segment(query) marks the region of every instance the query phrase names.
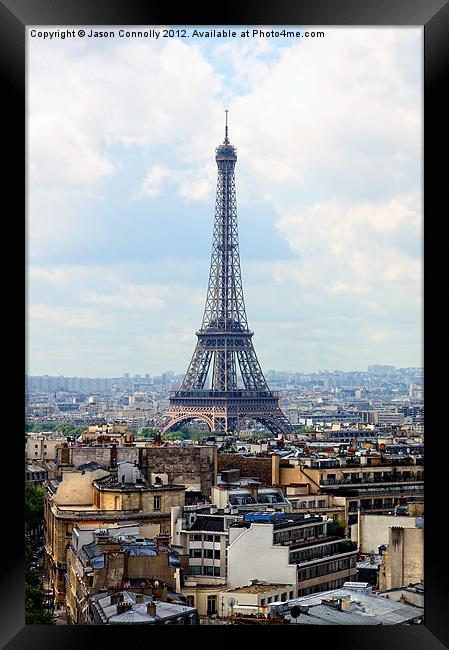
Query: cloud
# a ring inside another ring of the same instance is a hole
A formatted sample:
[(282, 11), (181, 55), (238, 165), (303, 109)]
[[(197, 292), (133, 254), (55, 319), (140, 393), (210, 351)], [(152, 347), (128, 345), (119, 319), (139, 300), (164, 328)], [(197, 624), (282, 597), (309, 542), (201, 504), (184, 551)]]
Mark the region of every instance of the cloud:
[(98, 306), (103, 306), (115, 308), (122, 310), (133, 310), (137, 309), (140, 312), (148, 310), (162, 310), (166, 305), (166, 301), (160, 296), (167, 294), (169, 288), (161, 286), (155, 287), (156, 286), (146, 284), (138, 285), (126, 283), (118, 283), (118, 292), (108, 294), (91, 291), (81, 294), (79, 298), (80, 302), (85, 303), (93, 303)]
[(149, 197), (155, 197), (160, 195), (163, 186), (166, 181), (173, 178), (173, 172), (165, 165), (154, 165), (148, 172), (145, 178), (141, 189), (136, 198)]
[(213, 148), (223, 139), (223, 108), (230, 107), (230, 139), (238, 148), (237, 189), (244, 289), (250, 323), (256, 334), (256, 347), (264, 363), (276, 368), (360, 367), (381, 358), (409, 366), (420, 355), (422, 262), (420, 61), (422, 29), (325, 28), (326, 39), (201, 41), (169, 39), (162, 41), (112, 40), (103, 43), (29, 40), (28, 95), (28, 224), (30, 348), (44, 373), (68, 357), (63, 346), (87, 351), (86, 328), (102, 330), (89, 336), (89, 363), (99, 368), (162, 370), (168, 365), (181, 372), (191, 355), (205, 299), (216, 173)]

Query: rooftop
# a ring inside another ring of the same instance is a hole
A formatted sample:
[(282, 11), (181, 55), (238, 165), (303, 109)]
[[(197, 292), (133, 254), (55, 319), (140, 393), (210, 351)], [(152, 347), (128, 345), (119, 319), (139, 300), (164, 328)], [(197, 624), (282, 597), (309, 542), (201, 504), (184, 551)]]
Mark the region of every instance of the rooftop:
[[(300, 615), (295, 622), (299, 624), (306, 624), (310, 623), (317, 624), (353, 625), (360, 624), (366, 625), (379, 624), (388, 625), (403, 624), (423, 617), (424, 609), (373, 595), (371, 589), (358, 587), (356, 582), (352, 588), (351, 583), (347, 583), (342, 588), (318, 593), (288, 601), (287, 605), (289, 610), (295, 605), (303, 607), (304, 611)], [(336, 599), (349, 596), (350, 600), (349, 609), (341, 612), (338, 608), (322, 603), (326, 599)], [(286, 615), (291, 618), (290, 614)]]
[(241, 593), (257, 594), (262, 593), (269, 592), (281, 589), (286, 589), (291, 588), (291, 584), (279, 583), (269, 583), (254, 581), (252, 584), (234, 588), (229, 589), (228, 591), (234, 593), (236, 592)]
[[(138, 603), (136, 598), (136, 594), (130, 591), (120, 592), (122, 599), (122, 604), (127, 605), (129, 609), (117, 615), (117, 603), (111, 603), (111, 597), (107, 594), (97, 594), (92, 597), (92, 601), (97, 612), (104, 623), (115, 624), (128, 623), (155, 624), (167, 621), (182, 616), (187, 616), (192, 618), (192, 622), (198, 622), (198, 614), (196, 608), (190, 607), (176, 603), (170, 603), (162, 601), (153, 601), (152, 597), (144, 595), (139, 598), (143, 601)], [(154, 603), (156, 609), (154, 614), (148, 614), (147, 607), (149, 603)]]

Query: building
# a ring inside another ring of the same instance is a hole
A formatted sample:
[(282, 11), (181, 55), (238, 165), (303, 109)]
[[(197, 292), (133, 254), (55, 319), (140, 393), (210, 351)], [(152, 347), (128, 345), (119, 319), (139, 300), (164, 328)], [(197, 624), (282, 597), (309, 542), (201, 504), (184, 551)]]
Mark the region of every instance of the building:
[(212, 500), (215, 505), (220, 508), (233, 508), (237, 507), (241, 509), (259, 509), (263, 510), (269, 507), (279, 511), (291, 510), (292, 506), (290, 502), (286, 499), (283, 492), (280, 488), (271, 486), (263, 486), (260, 481), (252, 478), (240, 477), (240, 469), (231, 469), (224, 471), (217, 477), (217, 481), (212, 490)]
[(61, 434), (55, 434), (52, 432), (43, 432), (41, 433), (28, 433), (26, 437), (26, 457), (28, 460), (39, 461), (52, 461), (56, 459), (57, 453), (57, 449), (66, 443), (66, 438)]
[(424, 471), (420, 457), (411, 458), (405, 457), (393, 458), (375, 452), (344, 457), (322, 458), (293, 458), (283, 459), (273, 454), (273, 485), (291, 484), (307, 484), (307, 494), (332, 495), (332, 505), (344, 507), (344, 518), (349, 527), (357, 521), (357, 510), (381, 513), (386, 513), (394, 511), (395, 506), (403, 504), (412, 498), (422, 497), (424, 488)]
[(198, 613), (195, 608), (181, 604), (170, 603), (159, 600), (155, 600), (150, 596), (126, 590), (110, 595), (103, 593), (92, 596), (91, 619), (92, 624), (105, 624), (109, 625), (118, 624), (168, 624), (173, 625), (186, 624), (195, 625), (199, 623)]
[(372, 589), (367, 583), (348, 582), (340, 588), (299, 598), (288, 602), (283, 608), (285, 615), (289, 622), (301, 625), (381, 625), (422, 624), (424, 611), (422, 608), (387, 599), (373, 594)]
[(161, 534), (170, 535), (170, 515), (172, 507), (185, 504), (185, 487), (178, 485), (165, 485), (155, 480), (153, 484), (148, 483), (134, 464), (124, 462), (118, 464), (117, 468), (110, 470), (103, 469), (95, 462), (78, 467), (78, 471), (64, 471), (57, 479), (47, 482), (44, 517), (45, 529), (45, 560), (50, 584), (55, 596), (55, 602), (62, 603), (65, 599), (65, 579), (67, 550), (70, 545), (75, 524), (84, 521), (99, 524), (130, 520), (158, 525)]
[(228, 589), (220, 594), (220, 617), (229, 617), (238, 614), (244, 615), (251, 614), (256, 614), (266, 609), (267, 605), (276, 602), (282, 602), (286, 601), (291, 593), (291, 585), (276, 583), (272, 584), (254, 579), (250, 584), (239, 587)]
[[(76, 525), (72, 534), (72, 541), (67, 553), (67, 578), (66, 593), (67, 617), (69, 622), (89, 624), (90, 610), (90, 600), (93, 595), (105, 590), (111, 594), (128, 587), (161, 600), (180, 600), (175, 592), (180, 590), (184, 580), (184, 575), (188, 570), (188, 556), (183, 557), (160, 537), (148, 538), (141, 534), (145, 526), (141, 527), (137, 524), (129, 524), (94, 529), (87, 529), (85, 525)], [(91, 540), (84, 544), (86, 538)]]
[(424, 576), (424, 527), (405, 528), (398, 526), (393, 526), (389, 528), (388, 545), (384, 553), (379, 573), (379, 588), (381, 592), (416, 583), (422, 583)]
[(228, 564), (228, 585), (232, 588), (250, 584), (255, 578), (274, 584), (283, 584), (290, 585), (289, 598), (337, 587), (342, 586), (344, 582), (355, 578), (357, 549), (355, 544), (349, 540), (338, 535), (338, 527), (325, 517), (292, 513), (248, 513), (243, 515), (243, 521), (232, 523), (229, 529)]
[(25, 468), (25, 485), (42, 485), (48, 477), (48, 468), (44, 467), (35, 461), (28, 461)]
[(373, 552), (378, 552), (380, 546), (388, 544), (389, 534), (389, 529), (393, 526), (399, 526), (403, 528), (414, 528), (422, 525), (422, 517), (413, 516), (406, 514), (402, 515), (388, 514), (377, 514), (364, 512), (359, 514), (359, 521), (351, 527), (351, 539), (358, 544), (360, 554), (369, 554)]
[(401, 602), (405, 604), (408, 604), (423, 608), (424, 606), (424, 583), (420, 582), (415, 584), (410, 584), (407, 586), (397, 587), (381, 592), (379, 595), (388, 599)]
[(199, 445), (184, 447), (170, 446), (164, 447), (148, 446), (144, 447), (128, 446), (117, 446), (110, 444), (100, 444), (87, 446), (72, 445), (58, 450), (57, 459), (62, 467), (72, 467), (77, 468), (90, 462), (94, 462), (104, 467), (111, 467), (116, 462), (126, 461), (132, 463), (136, 462), (146, 480), (151, 481), (151, 474), (166, 475), (167, 481), (171, 484), (184, 485), (187, 493), (193, 492), (204, 498), (210, 498), (211, 490), (217, 475), (217, 446)]
[(379, 585), (379, 573), (382, 560), (382, 556), (373, 552), (368, 555), (369, 556), (362, 554), (359, 558), (356, 564), (357, 572), (357, 582), (367, 583), (377, 590)]
[[(122, 446), (128, 445), (133, 442), (133, 433), (126, 424), (109, 423), (107, 424), (99, 424), (88, 426), (82, 435), (83, 442), (89, 442), (100, 441), (112, 443)], [(91, 402), (89, 397), (89, 409), (93, 406), (94, 402)]]

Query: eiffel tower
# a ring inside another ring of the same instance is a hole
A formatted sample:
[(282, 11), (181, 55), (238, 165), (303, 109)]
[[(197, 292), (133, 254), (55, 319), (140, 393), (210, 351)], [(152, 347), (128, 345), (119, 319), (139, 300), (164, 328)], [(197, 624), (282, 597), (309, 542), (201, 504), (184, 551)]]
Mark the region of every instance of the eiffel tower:
[[(215, 149), (218, 172), (212, 254), (206, 302), (201, 328), (196, 333), (198, 340), (190, 363), (180, 389), (170, 395), (170, 405), (164, 415), (165, 424), (161, 433), (175, 430), (191, 419), (200, 419), (206, 422), (211, 431), (230, 433), (237, 432), (246, 419), (258, 420), (271, 431), (276, 433), (291, 432), (291, 425), (279, 406), (279, 395), (269, 389), (256, 355), (252, 341), (253, 332), (248, 328), (241, 277), (238, 238), (235, 179), (236, 149), (229, 141), (228, 135), (227, 110), (224, 142)], [(244, 386), (239, 388), (237, 381), (237, 365)], [(211, 372), (210, 388), (205, 388), (210, 368)]]

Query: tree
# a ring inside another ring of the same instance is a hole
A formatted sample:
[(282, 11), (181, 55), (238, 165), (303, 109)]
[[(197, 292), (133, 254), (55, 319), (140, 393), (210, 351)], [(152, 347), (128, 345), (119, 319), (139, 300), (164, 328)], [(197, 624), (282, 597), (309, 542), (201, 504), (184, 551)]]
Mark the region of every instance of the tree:
[(159, 432), (157, 429), (151, 428), (143, 428), (140, 433), (146, 438), (148, 437), (152, 437), (156, 436)]
[(329, 525), (328, 529), (329, 533), (332, 529), (332, 533), (340, 537), (344, 537), (347, 524), (346, 520), (345, 520), (339, 516), (336, 516), (336, 517), (330, 525)]
[(78, 437), (84, 432), (85, 428), (86, 427), (72, 425), (72, 424), (65, 423), (58, 426), (58, 431), (65, 436)]
[(189, 435), (190, 439), (198, 441), (202, 440), (207, 437), (208, 437), (209, 433), (208, 431), (204, 431), (196, 430), (198, 431), (194, 431)]
[(53, 613), (46, 608), (45, 603), (45, 592), (37, 571), (31, 564), (33, 555), (30, 541), (28, 536), (25, 545), (25, 620), (26, 624), (54, 624), (54, 618)]
[(25, 488), (25, 523), (27, 532), (35, 537), (41, 526), (44, 516), (44, 509), (45, 491), (42, 486), (28, 485)]
[(226, 440), (220, 447), (218, 450), (218, 453), (237, 453), (237, 449), (233, 442), (230, 440)]

